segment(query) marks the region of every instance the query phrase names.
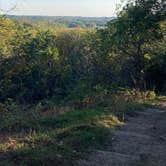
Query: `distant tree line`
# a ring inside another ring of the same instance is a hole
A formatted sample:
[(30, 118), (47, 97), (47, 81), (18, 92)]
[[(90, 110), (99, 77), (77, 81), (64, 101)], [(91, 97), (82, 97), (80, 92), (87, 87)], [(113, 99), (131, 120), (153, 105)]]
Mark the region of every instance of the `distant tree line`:
[(116, 18), (114, 17), (83, 17), (65, 16), (21, 16), (7, 15), (6, 17), (14, 21), (21, 22), (22, 22), (27, 26), (32, 26), (34, 27), (39, 26), (47, 29), (50, 28), (78, 28), (76, 27), (85, 28), (94, 28), (92, 29), (99, 28), (104, 28), (108, 21), (109, 21)]

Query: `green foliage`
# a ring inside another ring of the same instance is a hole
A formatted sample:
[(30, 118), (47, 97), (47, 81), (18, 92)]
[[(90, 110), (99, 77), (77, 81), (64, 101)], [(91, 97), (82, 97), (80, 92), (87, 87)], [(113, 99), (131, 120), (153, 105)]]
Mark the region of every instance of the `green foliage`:
[(38, 130), (39, 128), (37, 118), (38, 120), (38, 116), (33, 114), (32, 112), (20, 110), (22, 109), (20, 107), (18, 110), (4, 113), (2, 117), (1, 116), (0, 128), (0, 132), (24, 132), (29, 132), (31, 130)]
[[(108, 23), (106, 28), (100, 30), (75, 28), (73, 29), (62, 29), (58, 30), (53, 28), (58, 23), (53, 21), (42, 18), (32, 17), (32, 21), (38, 19), (42, 22), (33, 23), (30, 21), (12, 21), (8, 19), (0, 17), (0, 38), (1, 42), (0, 49), (0, 134), (4, 135), (0, 144), (0, 165), (53, 165), (72, 165), (74, 161), (83, 153), (96, 148), (103, 148), (105, 139), (109, 135), (107, 129), (116, 127), (122, 124), (118, 119), (126, 120), (128, 115), (135, 116), (135, 110), (141, 110), (146, 108), (147, 104), (152, 103), (148, 100), (156, 98), (156, 92), (161, 93), (166, 93), (166, 49), (165, 45), (166, 41), (165, 6), (164, 1), (154, 0), (136, 0), (130, 2), (118, 13), (118, 17)], [(61, 20), (59, 26), (68, 26), (72, 27), (79, 26), (88, 27), (95, 26), (95, 21), (89, 24), (90, 19), (80, 20), (80, 18), (67, 18), (71, 21)], [(69, 106), (69, 108), (60, 109), (57, 105), (62, 105)], [(73, 25), (73, 19), (79, 19)], [(103, 21), (99, 20), (102, 25), (97, 27), (103, 27)], [(12, 137), (7, 139), (5, 135)]]
[[(117, 19), (109, 22), (106, 29), (98, 30), (97, 33), (93, 30), (82, 29), (62, 30), (55, 32), (55, 30), (46, 30), (36, 29), (17, 22), (11, 31), (16, 32), (11, 35), (10, 40), (4, 37), (4, 41), (8, 41), (9, 45), (7, 45), (10, 56), (6, 53), (6, 57), (0, 59), (0, 68), (1, 72), (0, 79), (0, 101), (5, 102), (11, 99), (15, 102), (20, 103), (36, 103), (42, 100), (46, 100), (53, 98), (56, 103), (62, 103), (81, 102), (96, 92), (96, 87), (101, 87), (101, 89), (118, 89), (118, 87), (130, 88), (149, 89), (160, 91), (164, 91), (165, 87), (165, 23), (160, 16), (162, 12), (162, 6), (154, 13), (152, 12), (153, 8), (157, 8), (157, 1), (139, 1), (135, 3), (131, 3), (120, 12)], [(4, 26), (8, 26), (9, 20), (3, 20)], [(5, 49), (6, 46), (1, 46)]]
[(16, 101), (28, 103), (51, 96), (54, 93), (60, 93), (61, 84), (61, 72), (59, 68), (59, 64), (57, 63), (58, 59), (58, 52), (56, 46), (55, 36), (49, 32), (38, 32), (35, 37), (30, 36), (28, 32), (24, 32), (26, 40), (22, 42), (23, 35), (16, 35), (13, 40), (13, 42), (18, 39), (18, 42), (12, 43), (14, 56), (7, 59), (2, 60), (0, 65), (1, 69), (1, 78), (0, 82), (1, 86), (0, 92), (1, 96), (0, 98), (5, 101), (7, 98), (11, 98)]
[(14, 24), (11, 20), (3, 18), (3, 16), (2, 18), (0, 14), (0, 42), (1, 40), (0, 49), (0, 61), (1, 59), (1, 58), (5, 56), (9, 56), (10, 54), (10, 41), (9, 43), (10, 38), (13, 34), (15, 30), (14, 28)]
[[(164, 3), (157, 0), (152, 1), (150, 0), (137, 0), (135, 1), (131, 1), (124, 7), (122, 11), (120, 11), (116, 20), (109, 22), (106, 29), (99, 31), (99, 33), (102, 38), (102, 42), (101, 49), (103, 50), (104, 54), (108, 54), (113, 61), (114, 64), (118, 62), (119, 66), (118, 70), (120, 76), (120, 80), (126, 80), (127, 84), (123, 81), (122, 85), (126, 84), (141, 89), (146, 89), (147, 87), (145, 79), (146, 75), (146, 71), (150, 64), (150, 59), (156, 54), (150, 50), (154, 43), (158, 42), (163, 40), (163, 36), (161, 32), (161, 28), (160, 26), (161, 22), (165, 20), (163, 16), (165, 16), (164, 9)], [(118, 65), (115, 66), (118, 67)]]

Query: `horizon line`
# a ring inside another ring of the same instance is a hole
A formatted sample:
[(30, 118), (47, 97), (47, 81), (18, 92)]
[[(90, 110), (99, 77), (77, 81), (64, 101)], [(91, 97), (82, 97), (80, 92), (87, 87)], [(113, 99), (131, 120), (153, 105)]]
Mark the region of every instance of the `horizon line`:
[(28, 14), (29, 15), (25, 14), (7, 14), (7, 16), (33, 16), (48, 17), (77, 17), (92, 18), (115, 18), (118, 16), (82, 16), (80, 15), (81, 16), (77, 15), (63, 15), (65, 16), (61, 15), (40, 15), (36, 14), (38, 15)]

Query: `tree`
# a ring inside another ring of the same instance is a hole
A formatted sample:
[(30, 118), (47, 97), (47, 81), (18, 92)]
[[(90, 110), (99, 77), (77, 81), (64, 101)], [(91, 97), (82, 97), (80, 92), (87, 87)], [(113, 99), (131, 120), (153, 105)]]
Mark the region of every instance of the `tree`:
[(4, 18), (1, 16), (0, 17), (0, 43), (1, 41), (0, 48), (0, 58), (2, 58), (2, 56), (9, 56), (11, 48), (10, 50), (10, 39), (13, 35), (15, 31), (14, 24), (11, 20)]
[(16, 101), (24, 103), (24, 102), (29, 103), (34, 102), (40, 100), (44, 98), (50, 97), (53, 95), (58, 96), (60, 90), (62, 85), (60, 84), (61, 78), (58, 61), (58, 53), (56, 45), (56, 36), (49, 31), (39, 32), (34, 36), (30, 35), (27, 31), (20, 31), (21, 36), (17, 35), (13, 38), (12, 47), (13, 47), (12, 56), (2, 60), (0, 64), (1, 75), (0, 76), (0, 101), (4, 101), (8, 98), (11, 98)]
[(145, 61), (151, 56), (148, 51), (147, 46), (148, 46), (155, 41), (162, 39), (162, 35), (160, 29), (160, 22), (165, 19), (165, 0), (136, 0), (134, 1), (130, 1), (123, 9), (123, 10), (118, 13), (118, 18), (108, 23), (106, 30), (102, 30), (107, 36), (106, 38), (107, 48), (106, 47), (107, 55), (110, 51), (112, 55), (115, 54), (120, 58), (122, 58), (121, 62), (123, 67), (126, 66), (125, 69), (135, 87), (139, 89), (143, 89), (146, 88), (145, 81), (145, 71), (146, 65)]
[(149, 49), (149, 50), (153, 56), (150, 61), (150, 63), (146, 71), (146, 79), (148, 87), (148, 88), (152, 88), (156, 90), (157, 92), (161, 92), (164, 94), (166, 91), (166, 56), (166, 21), (162, 22), (161, 23), (161, 28), (163, 36), (163, 40), (156, 42), (154, 42), (152, 46)]

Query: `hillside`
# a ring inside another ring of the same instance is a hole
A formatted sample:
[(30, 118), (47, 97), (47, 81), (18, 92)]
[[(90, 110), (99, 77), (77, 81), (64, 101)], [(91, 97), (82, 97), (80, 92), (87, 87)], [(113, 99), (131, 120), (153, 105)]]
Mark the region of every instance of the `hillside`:
[(83, 17), (75, 16), (77, 17), (67, 16), (22, 16), (8, 15), (7, 18), (9, 18), (14, 21), (19, 21), (27, 23), (33, 22), (31, 23), (43, 23), (47, 26), (52, 27), (62, 27), (73, 28), (77, 27), (86, 28), (104, 28), (107, 22), (113, 19), (115, 19), (115, 17)]
[[(24, 16), (12, 16), (0, 15), (0, 51), (0, 166), (101, 166), (166, 166), (166, 110), (166, 11), (165, 13), (166, 5), (164, 0), (129, 0), (127, 5), (118, 11), (117, 18), (73, 17)], [(41, 2), (32, 0), (37, 6), (36, 12), (39, 12), (39, 6)], [(43, 1), (43, 6), (48, 5), (52, 5), (52, 1)], [(73, 1), (73, 7), (78, 2), (80, 6), (84, 1)], [(106, 5), (104, 1), (98, 0), (99, 4)], [(58, 3), (62, 1), (54, 1), (54, 3)], [(94, 2), (90, 4), (94, 6)]]

